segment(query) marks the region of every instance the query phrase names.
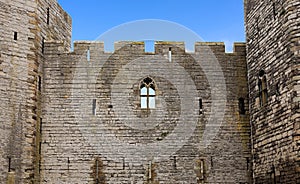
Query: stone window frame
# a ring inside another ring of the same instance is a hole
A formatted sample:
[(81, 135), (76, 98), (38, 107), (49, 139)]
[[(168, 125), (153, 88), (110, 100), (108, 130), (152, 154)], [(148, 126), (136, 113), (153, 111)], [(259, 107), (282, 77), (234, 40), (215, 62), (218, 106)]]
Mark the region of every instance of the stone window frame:
[[(155, 82), (152, 77), (147, 76), (149, 77), (145, 77), (140, 83), (139, 89), (140, 101), (140, 108), (143, 109), (149, 110), (151, 109), (155, 109), (156, 105), (156, 90), (157, 88)], [(151, 105), (151, 99), (154, 99), (154, 105)], [(146, 94), (141, 90), (144, 88), (146, 88)], [(145, 99), (146, 97), (146, 106), (144, 106), (145, 103), (143, 102)], [(151, 89), (153, 90), (154, 94), (152, 92), (151, 94)]]

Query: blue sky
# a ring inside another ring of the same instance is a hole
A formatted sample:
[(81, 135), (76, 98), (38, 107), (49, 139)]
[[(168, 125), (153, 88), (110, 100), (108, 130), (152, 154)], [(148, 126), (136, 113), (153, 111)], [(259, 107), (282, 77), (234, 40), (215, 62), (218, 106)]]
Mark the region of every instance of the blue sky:
[[(186, 27), (194, 32), (202, 38), (202, 41), (220, 41), (226, 43), (227, 50), (231, 50), (231, 44), (234, 42), (245, 42), (243, 7), (243, 0), (172, 0), (106, 0), (102, 1), (98, 0), (71, 0), (58, 0), (62, 7), (71, 15), (73, 22), (72, 40), (95, 40), (102, 34), (111, 29), (122, 24), (138, 20), (151, 19), (165, 20), (177, 23)], [(156, 31), (156, 29), (148, 31)]]

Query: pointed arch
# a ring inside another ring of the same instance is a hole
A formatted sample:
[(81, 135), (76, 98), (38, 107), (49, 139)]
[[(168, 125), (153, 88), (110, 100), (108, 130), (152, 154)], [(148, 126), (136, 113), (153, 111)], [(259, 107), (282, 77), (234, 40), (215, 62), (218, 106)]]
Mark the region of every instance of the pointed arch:
[(154, 109), (156, 105), (156, 99), (155, 101), (156, 94), (156, 90), (155, 83), (153, 79), (149, 77), (145, 77), (141, 82), (140, 89), (140, 104), (142, 109)]

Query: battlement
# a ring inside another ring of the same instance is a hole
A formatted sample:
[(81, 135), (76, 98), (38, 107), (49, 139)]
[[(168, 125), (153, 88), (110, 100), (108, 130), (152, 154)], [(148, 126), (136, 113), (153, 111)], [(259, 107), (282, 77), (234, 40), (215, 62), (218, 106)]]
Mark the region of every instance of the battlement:
[[(123, 46), (130, 46), (130, 51), (136, 53), (154, 53), (152, 54), (166, 53), (169, 51), (173, 51), (176, 53), (186, 53), (186, 47), (184, 42), (164, 41), (155, 41), (153, 47), (154, 45), (154, 52), (148, 52), (144, 50), (146, 46), (144, 41), (119, 41), (114, 43), (114, 51), (120, 50)], [(240, 55), (245, 55), (246, 44), (241, 42), (234, 43), (233, 48), (233, 53), (225, 53), (225, 42), (195, 42), (195, 47), (194, 51), (188, 53), (195, 53), (211, 51), (214, 53)], [(112, 53), (104, 51), (104, 42), (98, 41), (74, 41), (74, 54), (82, 54), (89, 50), (92, 52), (105, 53)], [(64, 47), (64, 43), (55, 41), (48, 41), (46, 47), (51, 47), (52, 52), (56, 50), (58, 52), (65, 52)]]

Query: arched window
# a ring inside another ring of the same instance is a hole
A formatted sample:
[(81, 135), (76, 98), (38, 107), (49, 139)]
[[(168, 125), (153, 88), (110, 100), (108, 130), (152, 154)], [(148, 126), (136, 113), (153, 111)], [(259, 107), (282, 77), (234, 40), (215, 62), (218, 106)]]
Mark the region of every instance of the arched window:
[(153, 80), (151, 78), (147, 77), (141, 82), (140, 89), (140, 96), (141, 108), (144, 109), (151, 109), (155, 108), (155, 94), (156, 96), (155, 88), (155, 84)]
[(267, 82), (264, 70), (261, 70), (259, 73), (258, 85), (259, 91), (260, 106), (265, 106), (263, 105), (267, 104), (268, 95), (267, 90)]

